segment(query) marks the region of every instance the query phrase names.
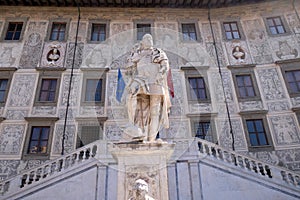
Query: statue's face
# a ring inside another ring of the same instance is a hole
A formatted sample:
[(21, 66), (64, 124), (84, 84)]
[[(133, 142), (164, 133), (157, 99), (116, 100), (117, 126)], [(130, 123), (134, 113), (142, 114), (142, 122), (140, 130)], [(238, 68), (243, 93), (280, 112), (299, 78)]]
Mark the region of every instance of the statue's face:
[(148, 49), (152, 47), (153, 47), (153, 43), (152, 36), (149, 34), (145, 34), (143, 37), (142, 41), (141, 42), (142, 45), (144, 49)]

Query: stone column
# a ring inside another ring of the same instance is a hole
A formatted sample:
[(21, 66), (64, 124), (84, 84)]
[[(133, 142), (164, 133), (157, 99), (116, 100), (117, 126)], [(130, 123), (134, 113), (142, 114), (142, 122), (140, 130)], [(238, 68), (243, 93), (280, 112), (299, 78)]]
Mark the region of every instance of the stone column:
[(136, 180), (141, 179), (145, 181), (148, 185), (149, 190), (148, 195), (154, 199), (159, 200), (169, 200), (168, 189), (167, 162), (174, 150), (174, 144), (162, 143), (138, 143), (134, 144), (130, 143), (120, 143), (118, 144), (112, 144), (110, 147), (110, 151), (118, 163), (118, 200), (124, 200), (135, 199), (134, 195), (136, 194), (135, 184)]

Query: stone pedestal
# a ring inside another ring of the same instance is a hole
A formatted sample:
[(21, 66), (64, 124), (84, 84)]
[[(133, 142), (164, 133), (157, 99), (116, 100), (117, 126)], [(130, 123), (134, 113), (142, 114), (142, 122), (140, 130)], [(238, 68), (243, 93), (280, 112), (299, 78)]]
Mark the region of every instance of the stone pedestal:
[(149, 190), (148, 195), (157, 200), (168, 200), (168, 191), (167, 162), (174, 150), (174, 144), (162, 143), (139, 143), (135, 144), (125, 143), (120, 144), (112, 144), (110, 147), (110, 151), (118, 163), (118, 200), (123, 200), (134, 199), (135, 191), (135, 180), (142, 179), (148, 183)]

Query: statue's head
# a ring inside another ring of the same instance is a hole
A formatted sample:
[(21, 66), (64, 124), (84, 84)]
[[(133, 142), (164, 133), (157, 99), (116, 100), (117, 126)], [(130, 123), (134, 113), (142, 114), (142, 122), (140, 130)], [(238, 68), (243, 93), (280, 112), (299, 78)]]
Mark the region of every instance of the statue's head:
[(153, 47), (153, 39), (151, 35), (149, 34), (145, 34), (142, 39), (141, 44), (141, 45), (143, 49), (149, 49)]
[(142, 179), (137, 179), (135, 182), (135, 189), (139, 192), (144, 192), (148, 193), (148, 184)]

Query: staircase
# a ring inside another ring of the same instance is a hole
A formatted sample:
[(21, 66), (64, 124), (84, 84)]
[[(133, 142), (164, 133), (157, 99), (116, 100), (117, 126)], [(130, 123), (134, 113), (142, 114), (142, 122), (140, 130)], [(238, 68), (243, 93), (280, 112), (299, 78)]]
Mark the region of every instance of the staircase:
[[(109, 152), (107, 152), (107, 148), (108, 142), (99, 140), (95, 142), (78, 149), (73, 152), (50, 161), (43, 164), (38, 167), (24, 171), (24, 172), (1, 182), (0, 183), (0, 199), (14, 199), (21, 198), (23, 194), (37, 190), (41, 185), (46, 184), (55, 183), (59, 178), (68, 174), (71, 176), (75, 173), (79, 173), (81, 169), (85, 169), (89, 167), (101, 165), (109, 165), (108, 162), (114, 162)], [(295, 196), (300, 198), (300, 175), (287, 169), (271, 165), (249, 157), (242, 155), (230, 150), (221, 147), (217, 145), (201, 139), (196, 138), (192, 140), (186, 140), (190, 143), (189, 152), (195, 147), (197, 156), (192, 158), (198, 162), (207, 162), (214, 165), (225, 166), (229, 166), (236, 173), (248, 175), (248, 177), (252, 175), (266, 184), (272, 184), (272, 187), (280, 188)]]

